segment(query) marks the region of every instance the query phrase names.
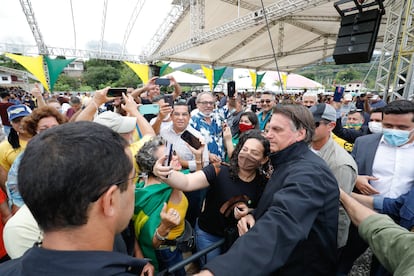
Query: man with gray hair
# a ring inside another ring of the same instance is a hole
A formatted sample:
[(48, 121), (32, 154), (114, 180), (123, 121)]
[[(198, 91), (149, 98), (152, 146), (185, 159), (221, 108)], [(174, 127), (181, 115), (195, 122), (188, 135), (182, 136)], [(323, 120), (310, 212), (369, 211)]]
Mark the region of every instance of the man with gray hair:
[(240, 236), (226, 254), (217, 257), (206, 265), (200, 275), (234, 275), (236, 270), (238, 275), (334, 275), (336, 270), (336, 259), (339, 191), (336, 179), (324, 161), (310, 150), (308, 146), (312, 139), (315, 127), (314, 119), (308, 109), (300, 105), (285, 105), (273, 109), (273, 114), (269, 124), (269, 130), (266, 137), (270, 142), (271, 153), (270, 157), (274, 171), (265, 189), (256, 209), (250, 214), (240, 219), (238, 223)]
[(309, 91), (308, 91), (304, 93), (302, 97), (302, 105), (307, 106), (305, 107), (309, 108), (317, 104), (318, 102), (318, 95), (316, 93)]

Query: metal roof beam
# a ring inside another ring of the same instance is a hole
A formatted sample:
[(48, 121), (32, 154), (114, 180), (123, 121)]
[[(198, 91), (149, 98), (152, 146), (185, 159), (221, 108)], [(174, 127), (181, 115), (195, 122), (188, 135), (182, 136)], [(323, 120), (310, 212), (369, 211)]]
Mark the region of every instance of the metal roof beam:
[(42, 35), (38, 26), (32, 6), (30, 0), (20, 0), (20, 3), (27, 20), (30, 28), (32, 32), (40, 54), (48, 54), (48, 48), (47, 48)]
[(258, 25), (265, 24), (264, 11), (269, 21), (270, 20), (275, 20), (287, 15), (288, 14), (305, 10), (329, 2), (329, 0), (315, 0), (311, 1), (303, 0), (293, 0), (289, 1), (283, 0), (277, 0), (274, 4), (270, 5), (263, 10), (261, 9), (238, 18), (228, 23), (213, 29), (200, 33), (200, 35), (177, 45), (169, 49), (167, 49), (145, 59), (149, 61), (155, 60), (159, 60), (186, 50), (196, 46), (202, 45), (217, 39)]
[[(220, 57), (214, 61), (214, 63), (219, 62), (230, 56), (238, 50), (242, 48), (248, 44), (262, 34), (267, 31), (267, 27), (265, 26), (262, 27), (262, 28), (255, 32), (244, 40), (228, 51)], [(269, 27), (271, 28), (277, 24), (279, 22), (277, 21), (276, 20), (269, 23)]]
[[(67, 58), (71, 58), (73, 57), (85, 59), (101, 59), (108, 60), (127, 61), (141, 63), (143, 62), (143, 56), (139, 55), (129, 55), (121, 54), (118, 52), (113, 52), (94, 50), (84, 50), (65, 48), (52, 47), (48, 47), (49, 53), (48, 55), (53, 56), (64, 56)], [(2, 44), (0, 44), (0, 53), (6, 53), (4, 52), (15, 53), (19, 53), (25, 55), (39, 55), (37, 47), (32, 45)]]

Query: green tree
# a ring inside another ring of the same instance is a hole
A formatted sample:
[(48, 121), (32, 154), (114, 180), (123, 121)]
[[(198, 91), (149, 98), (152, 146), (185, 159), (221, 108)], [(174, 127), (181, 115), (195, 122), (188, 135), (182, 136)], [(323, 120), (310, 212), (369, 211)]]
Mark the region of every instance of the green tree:
[(107, 86), (114, 86), (114, 82), (115, 83), (119, 80), (120, 76), (120, 71), (117, 69), (111, 66), (107, 65), (108, 66), (101, 66), (93, 67), (89, 66), (87, 70), (83, 75), (83, 79), (85, 84), (90, 86), (94, 89), (101, 89)]
[(81, 83), (80, 79), (75, 77), (71, 77), (67, 75), (63, 74), (60, 74), (59, 77), (54, 86), (54, 91), (76, 91), (80, 89)]
[(335, 79), (337, 84), (344, 84), (357, 80), (361, 80), (362, 76), (362, 74), (358, 71), (352, 68), (348, 68), (348, 69), (337, 72)]
[(180, 71), (190, 74), (193, 74), (194, 72), (195, 71), (191, 68), (185, 68)]
[(120, 71), (120, 77), (118, 81), (113, 85), (116, 85), (118, 87), (131, 87), (135, 88), (139, 86), (142, 82), (140, 79), (131, 68), (124, 64), (121, 68), (122, 68)]

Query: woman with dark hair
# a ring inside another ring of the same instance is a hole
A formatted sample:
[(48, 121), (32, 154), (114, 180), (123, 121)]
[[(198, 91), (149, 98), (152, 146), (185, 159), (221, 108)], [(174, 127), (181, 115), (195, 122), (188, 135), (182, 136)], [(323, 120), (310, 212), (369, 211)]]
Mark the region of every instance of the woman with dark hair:
[[(133, 220), (135, 228), (135, 234), (144, 258), (150, 258), (156, 272), (166, 269), (183, 260), (181, 248), (177, 240), (184, 233), (186, 226), (185, 217), (188, 206), (188, 201), (183, 192), (177, 189), (172, 188), (163, 182), (153, 174), (153, 167), (158, 159), (166, 154), (166, 149), (165, 142), (159, 135), (144, 144), (136, 156), (136, 160), (141, 172), (141, 181), (137, 184), (135, 194), (135, 207)], [(174, 158), (171, 163), (174, 168), (180, 170), (181, 166), (178, 159)], [(173, 274), (175, 275), (186, 275), (184, 269), (180, 269)]]
[(224, 127), (223, 132), (223, 136), (226, 149), (227, 157), (228, 158), (230, 159), (235, 148), (239, 141), (240, 135), (244, 132), (253, 129), (259, 129), (259, 124), (257, 116), (254, 112), (250, 111), (244, 111), (240, 116), (239, 125), (239, 129), (237, 133), (233, 136), (229, 127)]
[[(172, 171), (170, 167), (162, 166), (165, 156), (158, 160), (154, 167), (154, 173), (166, 183), (174, 188), (184, 191), (192, 191), (208, 187), (203, 213), (199, 217), (195, 226), (196, 236), (196, 246), (198, 251), (208, 247), (228, 235), (227, 229), (234, 229), (237, 223), (237, 219), (248, 214), (250, 208), (255, 208), (260, 198), (266, 182), (267, 182), (267, 174), (264, 170), (267, 166), (270, 150), (269, 141), (261, 135), (260, 130), (251, 130), (243, 133), (230, 160), (230, 166), (211, 164), (199, 171), (185, 175), (179, 172)], [(202, 265), (216, 256), (224, 253), (225, 249), (217, 248), (207, 254), (206, 259), (201, 260)]]

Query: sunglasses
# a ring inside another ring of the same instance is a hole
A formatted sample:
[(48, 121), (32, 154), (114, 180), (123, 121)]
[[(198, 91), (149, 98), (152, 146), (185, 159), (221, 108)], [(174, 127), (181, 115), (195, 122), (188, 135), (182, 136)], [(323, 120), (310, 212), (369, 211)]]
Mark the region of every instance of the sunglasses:
[(263, 99), (259, 101), (262, 103), (266, 103), (265, 102), (268, 104), (272, 102), (272, 100), (268, 99), (265, 100)]
[(315, 122), (315, 128), (318, 128), (322, 123), (322, 125), (326, 125), (326, 123), (322, 121), (318, 121), (320, 122)]

